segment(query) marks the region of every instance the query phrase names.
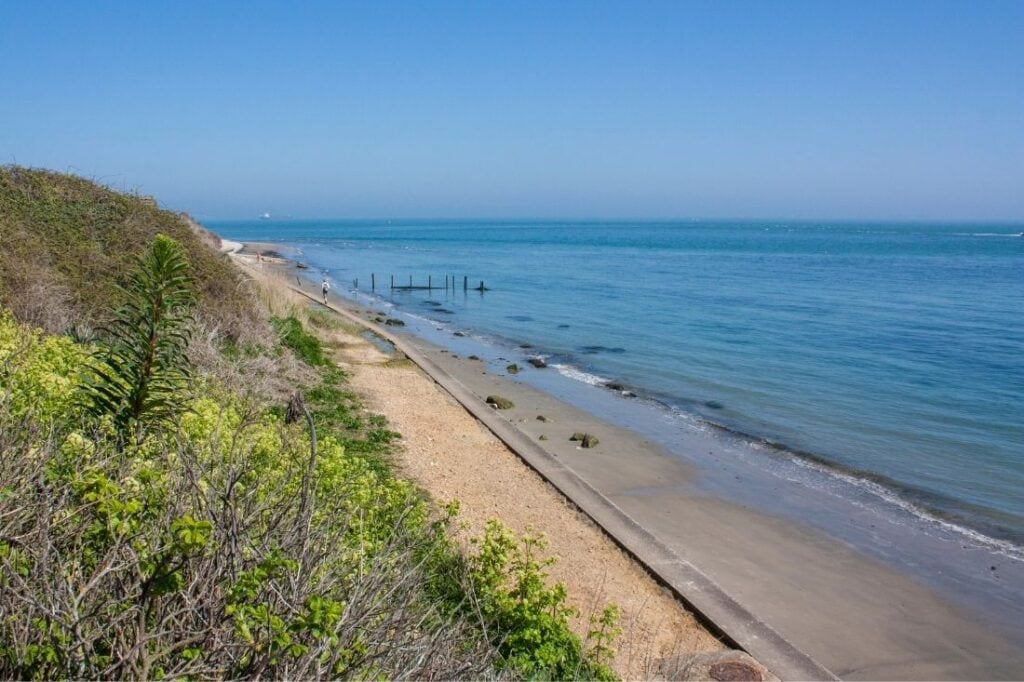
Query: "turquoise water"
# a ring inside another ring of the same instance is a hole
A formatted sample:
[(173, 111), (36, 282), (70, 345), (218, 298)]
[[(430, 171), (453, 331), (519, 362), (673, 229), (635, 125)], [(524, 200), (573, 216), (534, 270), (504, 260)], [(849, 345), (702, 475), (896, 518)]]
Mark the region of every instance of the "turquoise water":
[[(968, 225), (747, 222), (550, 222), (340, 221), (211, 222), (210, 227), (228, 238), (279, 243), (300, 249), (300, 259), (329, 276), (339, 290), (370, 290), (371, 273), (376, 273), (377, 294), (400, 310), (446, 331), (461, 330), (506, 348), (528, 343), (565, 377), (590, 385), (613, 379), (664, 408), (699, 418), (872, 485), (943, 520), (1018, 545), (1024, 542), (1024, 244), (1021, 225)], [(400, 284), (426, 285), (429, 274), (438, 291), (390, 292), (390, 275)], [(485, 281), (488, 292), (462, 292), (464, 275), (474, 287)], [(455, 275), (456, 291), (443, 290), (446, 275)]]

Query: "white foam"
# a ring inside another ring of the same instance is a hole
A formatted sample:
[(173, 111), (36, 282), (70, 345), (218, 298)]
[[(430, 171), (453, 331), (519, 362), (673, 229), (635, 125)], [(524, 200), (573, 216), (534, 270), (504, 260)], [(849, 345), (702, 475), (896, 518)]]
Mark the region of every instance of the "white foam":
[(936, 525), (945, 530), (969, 539), (1009, 559), (1024, 562), (1024, 548), (1010, 541), (998, 539), (939, 517), (927, 510), (905, 499), (884, 485), (810, 461), (795, 456), (790, 459), (796, 464), (841, 480), (859, 489), (875, 496), (917, 518)]
[(593, 386), (600, 386), (610, 381), (609, 379), (585, 372), (570, 365), (558, 364), (553, 364), (549, 366), (555, 368), (562, 376)]
[(402, 311), (404, 312), (400, 313), (406, 317), (414, 319), (418, 321), (429, 323), (432, 325), (436, 325), (445, 326), (436, 320), (423, 316), (414, 313)]

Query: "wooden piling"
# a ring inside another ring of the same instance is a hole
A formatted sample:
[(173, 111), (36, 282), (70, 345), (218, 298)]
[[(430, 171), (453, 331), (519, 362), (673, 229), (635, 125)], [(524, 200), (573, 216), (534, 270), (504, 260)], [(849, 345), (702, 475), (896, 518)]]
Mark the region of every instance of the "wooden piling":
[(371, 291), (375, 291), (375, 274), (371, 273)]
[(391, 289), (394, 289), (394, 276), (392, 273), (391, 278)]
[(468, 276), (464, 276), (464, 292), (467, 291), (468, 291)]
[(431, 291), (432, 291), (432, 276), (428, 275), (428, 292)]

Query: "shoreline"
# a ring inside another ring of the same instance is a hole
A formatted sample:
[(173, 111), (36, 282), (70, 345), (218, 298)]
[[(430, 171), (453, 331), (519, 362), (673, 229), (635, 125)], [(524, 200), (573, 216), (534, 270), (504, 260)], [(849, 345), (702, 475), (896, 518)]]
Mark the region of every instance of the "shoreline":
[[(909, 578), (812, 529), (700, 494), (691, 489), (693, 473), (680, 466), (681, 462), (635, 432), (614, 427), (535, 388), (482, 370), (479, 362), (453, 357), (451, 352), (404, 333), (403, 337), (481, 398), (490, 390), (512, 398), (518, 407), (510, 411), (510, 424), (536, 440), (541, 433), (530, 411), (543, 410), (569, 415), (573, 430), (599, 430), (601, 445), (587, 452), (552, 437), (543, 446), (676, 552), (710, 575), (730, 593), (819, 660), (841, 676), (853, 678), (913, 678), (1018, 677), (1024, 666), (1018, 651), (968, 615)], [(806, 575), (806, 566), (817, 566), (815, 576)], [(772, 584), (761, 583), (765, 574), (771, 575)], [(363, 312), (364, 324), (373, 325)], [(357, 304), (346, 299), (347, 308)]]

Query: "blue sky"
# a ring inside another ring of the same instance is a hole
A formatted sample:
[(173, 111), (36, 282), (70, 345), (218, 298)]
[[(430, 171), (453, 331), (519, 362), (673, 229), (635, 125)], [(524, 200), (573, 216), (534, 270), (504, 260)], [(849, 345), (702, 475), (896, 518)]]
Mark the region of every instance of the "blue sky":
[(50, 2), (0, 2), (0, 162), (72, 170), (115, 186), (157, 195), (165, 205), (206, 218), (248, 218), (262, 212), (299, 217), (801, 217), (928, 219), (1024, 219), (1024, 2), (688, 2), (468, 2), (464, 3)]

